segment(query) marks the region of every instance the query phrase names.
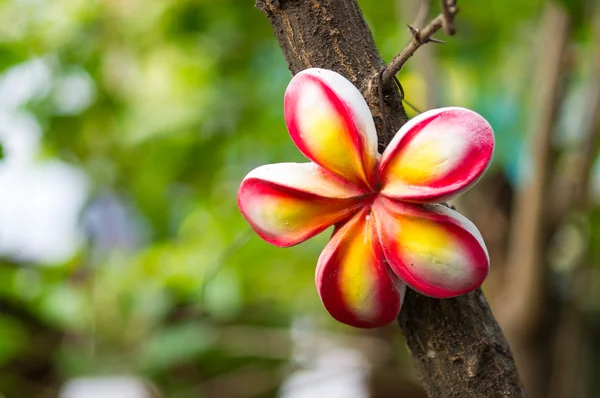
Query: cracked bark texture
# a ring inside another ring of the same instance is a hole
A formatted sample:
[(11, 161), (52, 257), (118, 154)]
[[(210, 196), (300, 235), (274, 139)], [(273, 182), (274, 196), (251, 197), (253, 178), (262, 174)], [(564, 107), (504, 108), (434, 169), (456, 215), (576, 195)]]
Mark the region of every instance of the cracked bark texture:
[[(429, 397), (525, 397), (510, 349), (483, 295), (480, 290), (454, 299), (438, 300), (425, 297), (409, 290), (398, 319), (419, 377)], [(342, 74), (361, 89), (374, 116), (379, 138), (380, 150), (384, 149), (395, 133), (408, 119), (404, 110), (398, 90), (394, 87), (383, 87), (383, 105), (379, 102), (377, 74), (386, 66), (378, 52), (369, 29), (364, 20), (356, 0), (256, 0), (256, 7), (265, 13), (274, 31), (289, 68), (293, 74), (310, 67), (326, 68)]]
[[(310, 67), (326, 68), (340, 73), (358, 87), (365, 97), (373, 114), (379, 137), (379, 148), (381, 152), (397, 131), (408, 119), (403, 107), (398, 90), (392, 85), (383, 88), (384, 105), (380, 106), (376, 75), (386, 66), (378, 52), (369, 29), (364, 20), (360, 9), (355, 1), (325, 0), (256, 0), (256, 8), (265, 12), (272, 26), (287, 63), (289, 69), (293, 74)], [(383, 123), (383, 114), (386, 118)]]

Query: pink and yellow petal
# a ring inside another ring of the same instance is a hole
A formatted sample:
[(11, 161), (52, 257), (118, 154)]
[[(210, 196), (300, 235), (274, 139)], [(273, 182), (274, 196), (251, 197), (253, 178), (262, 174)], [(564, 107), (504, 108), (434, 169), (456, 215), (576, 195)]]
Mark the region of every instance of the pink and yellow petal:
[(445, 298), (457, 296), (472, 291), (481, 285), (488, 274), (489, 266), (489, 258), (485, 244), (477, 228), (467, 219), (458, 213), (442, 205), (435, 204), (422, 206), (395, 202), (382, 198), (377, 200), (374, 206), (379, 237), (386, 258), (391, 269), (409, 286), (420, 293), (434, 298)]
[(494, 146), (494, 136), (491, 126), (482, 116), (468, 109), (452, 107), (427, 111), (412, 119), (403, 126), (382, 155), (379, 170), (380, 181), (382, 185), (382, 194), (390, 198), (419, 203), (443, 201), (468, 189), (483, 175), (492, 158)]
[(372, 116), (366, 102), (356, 87), (344, 77), (334, 71), (312, 68), (303, 71), (294, 76), (287, 88), (284, 100), (284, 110), (286, 123), (291, 137), (301, 152), (311, 160), (334, 173), (350, 181), (365, 187), (374, 185), (375, 171), (377, 156), (377, 136)]
[(243, 215), (258, 234), (269, 243), (282, 247), (295, 245), (321, 232), (330, 226), (352, 215), (361, 205), (364, 191), (339, 177), (328, 172), (314, 163), (282, 163), (262, 166), (251, 171), (243, 180), (238, 193), (238, 205)]
[(341, 322), (355, 327), (368, 328), (383, 326), (393, 321), (399, 313), (404, 292), (405, 285), (394, 276), (386, 265), (378, 240), (373, 218), (370, 214), (370, 209), (365, 208), (344, 224), (337, 227), (331, 239), (319, 258), (316, 274), (316, 283), (318, 292), (325, 307), (332, 317)]

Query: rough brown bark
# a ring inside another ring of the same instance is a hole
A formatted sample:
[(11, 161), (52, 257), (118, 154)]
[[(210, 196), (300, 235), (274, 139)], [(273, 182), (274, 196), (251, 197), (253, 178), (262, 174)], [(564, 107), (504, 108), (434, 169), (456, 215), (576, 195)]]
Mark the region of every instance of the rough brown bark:
[(400, 325), (406, 337), (413, 361), (425, 389), (430, 397), (524, 397), (525, 394), (516, 369), (511, 351), (480, 289), (479, 289), (472, 293), (452, 299), (440, 300), (428, 298), (409, 290), (399, 318)]
[[(479, 290), (468, 295), (453, 299), (435, 300), (421, 296), (411, 291), (407, 293), (399, 321), (422, 384), (430, 397), (524, 397), (524, 392), (509, 347), (482, 294)], [(355, 0), (256, 0), (256, 7), (265, 12), (271, 24), (292, 74), (310, 67), (328, 68), (342, 74), (362, 90), (374, 115), (379, 135), (381, 149), (387, 145), (395, 133), (407, 120), (398, 91), (392, 88), (384, 88), (384, 105), (380, 107), (378, 95), (373, 95), (373, 82), (377, 82), (376, 77), (385, 65), (376, 48), (369, 29)]]
[[(380, 151), (392, 139), (395, 133), (408, 119), (401, 102), (401, 98), (394, 87), (384, 87), (384, 106), (380, 108), (378, 92), (370, 83), (376, 81), (375, 77), (386, 66), (378, 52), (369, 29), (364, 20), (356, 1), (324, 0), (256, 0), (256, 8), (265, 12), (272, 26), (289, 68), (293, 74), (310, 67), (326, 68), (340, 73), (362, 90), (366, 97), (373, 114), (379, 137)], [(384, 128), (382, 113), (386, 116), (386, 123)]]

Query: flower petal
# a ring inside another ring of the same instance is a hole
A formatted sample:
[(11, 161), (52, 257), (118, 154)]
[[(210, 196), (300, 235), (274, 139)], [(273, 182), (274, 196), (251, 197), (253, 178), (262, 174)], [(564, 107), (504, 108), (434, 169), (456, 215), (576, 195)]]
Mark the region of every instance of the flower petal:
[(325, 69), (311, 68), (296, 74), (287, 87), (284, 100), (284, 110), (286, 122), (291, 138), (303, 154), (314, 162), (356, 184), (373, 187), (377, 154), (377, 137), (372, 115), (362, 95), (352, 83), (339, 74)]
[(437, 298), (445, 298), (457, 296), (472, 291), (481, 285), (486, 277), (489, 269), (489, 258), (485, 244), (477, 228), (467, 219), (459, 213), (439, 204), (425, 205), (416, 205), (394, 202), (384, 198), (377, 200), (374, 206), (379, 237), (386, 258), (392, 270), (413, 289), (425, 295)]
[(319, 258), (316, 274), (316, 284), (321, 300), (332, 317), (341, 322), (355, 327), (368, 328), (383, 326), (393, 321), (399, 312), (405, 287), (389, 269), (385, 264), (383, 254), (377, 238), (373, 217), (369, 217), (370, 209), (366, 208), (343, 225), (337, 227), (335, 232)]
[(350, 216), (362, 203), (361, 197), (365, 195), (364, 191), (339, 177), (328, 172), (314, 163), (281, 163), (262, 166), (253, 170), (243, 180), (238, 193), (238, 205), (242, 213), (256, 232), (266, 241), (281, 247), (285, 247), (297, 244), (321, 232), (328, 227)]
[(421, 203), (426, 202), (440, 202), (467, 190), (483, 175), (491, 160), (494, 147), (494, 136), (491, 126), (481, 115), (467, 109), (453, 107), (430, 110), (412, 119), (403, 126), (382, 155), (379, 170), (380, 180), (383, 186), (382, 193), (388, 197), (401, 200)]

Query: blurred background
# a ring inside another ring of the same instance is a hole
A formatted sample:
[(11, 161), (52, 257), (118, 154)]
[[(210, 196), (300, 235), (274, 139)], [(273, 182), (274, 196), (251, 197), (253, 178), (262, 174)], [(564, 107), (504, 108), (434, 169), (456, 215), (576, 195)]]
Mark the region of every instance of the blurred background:
[[(371, 331), (356, 330), (334, 322), (324, 311), (314, 287), (314, 266), (329, 232), (289, 250), (272, 247), (253, 234), (238, 212), (235, 193), (246, 172), (265, 163), (304, 160), (286, 133), (282, 108), (283, 92), (291, 77), (265, 16), (249, 0), (1, 0), (0, 9), (0, 397), (123, 398), (176, 397), (341, 397), (424, 397), (397, 326)], [(482, 230), (492, 258), (492, 272), (483, 288), (512, 347), (525, 383), (532, 397), (594, 397), (600, 386), (600, 166), (596, 150), (600, 125), (600, 7), (595, 0), (491, 0), (483, 2), (459, 2), (456, 37), (437, 36), (449, 44), (423, 46), (400, 74), (411, 116), (437, 106), (464, 106), (482, 113), (496, 129), (497, 147), (492, 168), (475, 188), (452, 203)], [(410, 40), (406, 24), (421, 25), (439, 12), (438, 3), (418, 0), (374, 1), (358, 0), (384, 59), (388, 60)]]

